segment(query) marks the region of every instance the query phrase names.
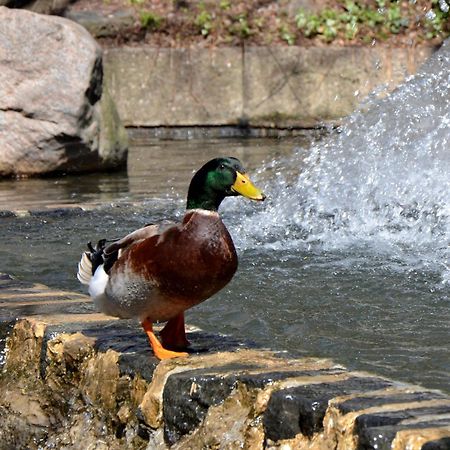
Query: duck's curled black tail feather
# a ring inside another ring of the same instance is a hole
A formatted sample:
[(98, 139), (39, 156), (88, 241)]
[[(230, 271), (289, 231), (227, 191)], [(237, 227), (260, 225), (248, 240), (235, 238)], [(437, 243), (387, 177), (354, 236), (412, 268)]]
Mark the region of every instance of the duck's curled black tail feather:
[(116, 242), (117, 240), (100, 239), (94, 247), (90, 241), (87, 245), (89, 251), (83, 252), (81, 259), (78, 265), (78, 270), (77, 277), (80, 282), (87, 285), (89, 284), (90, 280), (99, 266), (103, 264), (105, 271), (107, 274), (118, 257), (118, 250), (110, 252), (108, 252), (107, 247), (108, 243)]
[(98, 241), (95, 247), (93, 247), (91, 242), (88, 242), (87, 246), (89, 250), (88, 257), (91, 263), (91, 273), (93, 276), (99, 265), (104, 264), (104, 250), (106, 246), (106, 239), (102, 239)]

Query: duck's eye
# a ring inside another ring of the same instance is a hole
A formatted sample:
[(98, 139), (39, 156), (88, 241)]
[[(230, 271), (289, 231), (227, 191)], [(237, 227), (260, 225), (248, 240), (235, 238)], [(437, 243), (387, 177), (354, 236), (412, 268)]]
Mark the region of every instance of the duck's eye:
[(224, 170), (225, 169), (225, 165), (224, 164), (220, 164), (219, 168), (220, 170)]

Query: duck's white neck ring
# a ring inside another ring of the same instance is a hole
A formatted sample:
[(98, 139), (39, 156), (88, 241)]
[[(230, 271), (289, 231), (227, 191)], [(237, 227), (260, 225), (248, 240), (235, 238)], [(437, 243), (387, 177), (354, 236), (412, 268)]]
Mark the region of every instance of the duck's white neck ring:
[(194, 208), (192, 209), (188, 209), (187, 208), (186, 213), (193, 212), (195, 212), (200, 214), (212, 216), (217, 216), (220, 214), (216, 211), (213, 211), (200, 208)]

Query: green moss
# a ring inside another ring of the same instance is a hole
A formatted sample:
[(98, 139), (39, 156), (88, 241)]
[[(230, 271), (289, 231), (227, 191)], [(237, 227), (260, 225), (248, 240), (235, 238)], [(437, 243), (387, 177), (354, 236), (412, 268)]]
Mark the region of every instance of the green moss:
[(146, 10), (142, 10), (141, 12), (140, 10), (140, 20), (142, 28), (153, 30), (158, 30), (161, 26), (163, 22), (163, 18), (160, 16), (156, 14), (151, 11)]

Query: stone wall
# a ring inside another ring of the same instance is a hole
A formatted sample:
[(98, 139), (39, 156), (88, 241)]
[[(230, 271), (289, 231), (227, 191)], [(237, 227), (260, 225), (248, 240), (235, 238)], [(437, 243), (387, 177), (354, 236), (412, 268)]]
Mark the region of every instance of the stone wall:
[(134, 322), (113, 319), (94, 312), (90, 300), (84, 295), (21, 282), (3, 273), (0, 277), (1, 326), (0, 331), (2, 373), (0, 379), (0, 449), (154, 449), (266, 449), (373, 450), (377, 449), (412, 450), (442, 450), (450, 447), (450, 398), (441, 392), (394, 381), (368, 373), (351, 371), (329, 360), (317, 358), (290, 359), (274, 352), (236, 341), (230, 337), (213, 335), (190, 327), (188, 335), (194, 349), (189, 357), (159, 362), (152, 355), (144, 334)]
[(126, 125), (147, 127), (208, 125), (212, 126), (235, 125), (250, 125), (256, 127), (312, 127), (328, 122), (334, 122), (351, 113), (364, 98), (376, 88), (384, 85), (387, 90), (392, 89), (415, 71), (435, 51), (434, 47), (394, 48), (377, 46), (371, 47), (259, 47), (229, 48), (119, 48), (105, 50), (104, 59), (107, 84), (118, 107), (121, 118)]

